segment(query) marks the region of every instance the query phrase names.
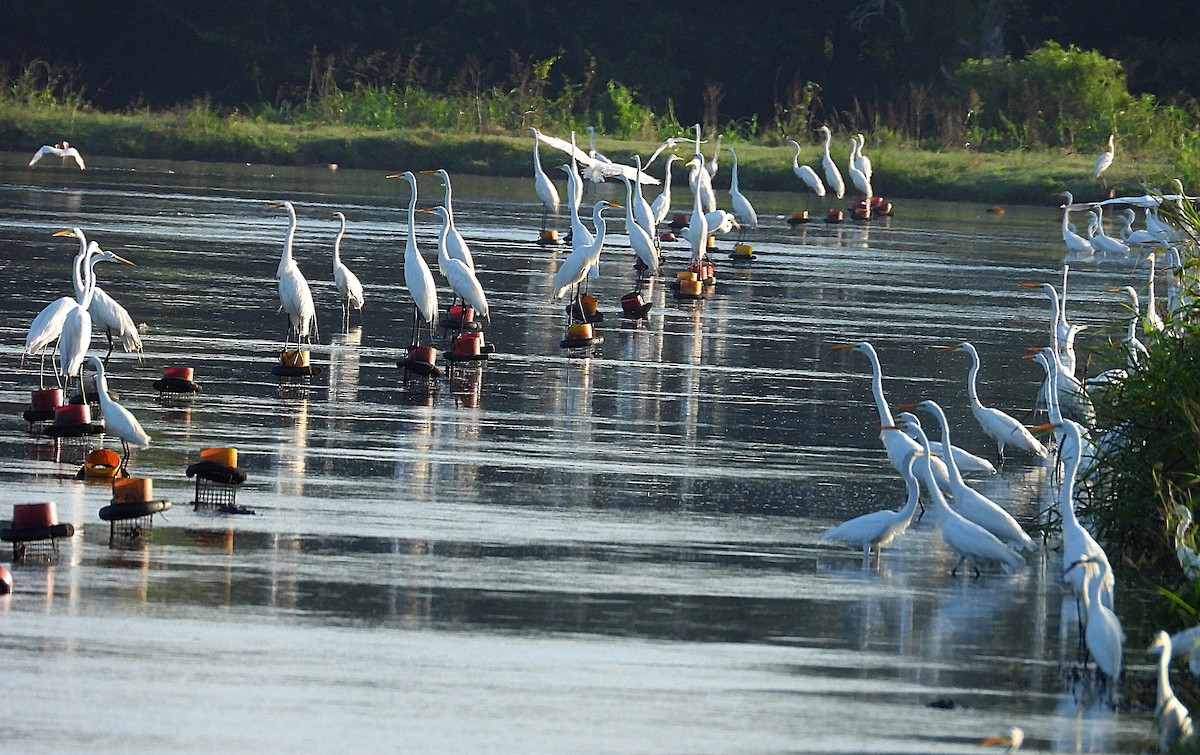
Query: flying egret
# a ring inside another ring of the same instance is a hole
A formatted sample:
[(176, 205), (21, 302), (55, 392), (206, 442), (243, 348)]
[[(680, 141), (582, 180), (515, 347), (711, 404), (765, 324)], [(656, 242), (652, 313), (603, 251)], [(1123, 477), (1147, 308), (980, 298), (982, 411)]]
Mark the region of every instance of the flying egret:
[(817, 197), (824, 197), (826, 194), (826, 188), (815, 171), (809, 165), (799, 165), (799, 156), (801, 149), (800, 145), (792, 139), (786, 142), (793, 147), (796, 153), (793, 156), (792, 167), (793, 171)]
[(60, 158), (64, 164), (67, 158), (74, 159), (80, 170), (85, 170), (85, 166), (84, 161), (79, 151), (64, 140), (54, 145), (45, 145), (38, 149), (28, 164), (29, 166), (33, 166), (44, 157), (51, 156)]
[[(819, 537), (818, 542), (838, 542), (848, 545), (861, 547), (863, 554), (863, 568), (869, 568), (871, 549), (876, 550), (877, 560), (881, 558), (881, 548), (906, 531), (913, 519), (919, 498), (919, 485), (912, 468), (918, 454), (909, 454), (901, 473), (906, 485), (907, 499), (903, 506), (897, 511), (887, 510), (870, 512), (828, 529)], [(901, 432), (896, 427), (885, 427), (884, 432)]]
[(405, 285), (414, 301), (413, 330), (412, 346), (418, 345), (420, 333), (418, 317), (429, 325), (431, 333), (438, 308), (435, 283), (429, 268), (417, 247), (415, 231), (415, 220), (417, 197), (416, 177), (410, 170), (403, 173), (388, 175), (387, 178), (402, 178), (408, 181), (411, 189), (408, 210), (408, 221), (404, 268)]
[(843, 199), (845, 192), (845, 185), (841, 174), (835, 162), (830, 153), (830, 148), (832, 140), (832, 133), (828, 126), (823, 125), (818, 130), (824, 135), (824, 152), (822, 161), (826, 183), (838, 200)]
[(1099, 668), (1115, 683), (1118, 679), (1122, 670), (1124, 634), (1119, 621), (1114, 612), (1102, 602), (1103, 579), (1112, 571), (1106, 560), (1101, 562), (1084, 557), (1068, 565), (1065, 574), (1082, 570), (1082, 589), (1081, 596), (1083, 609), (1086, 614), (1085, 643), (1088, 651)]
[[(945, 457), (950, 491), (956, 511), (966, 519), (979, 525), (1016, 551), (1033, 551), (1035, 547), (1032, 539), (1007, 511), (990, 499), (969, 486), (964, 482), (952, 455)], [(897, 407), (907, 409), (920, 408), (934, 415), (940, 426), (943, 448), (951, 445), (950, 425), (941, 406), (932, 400), (924, 400), (913, 404), (904, 404)]]
[(1154, 730), (1159, 735), (1160, 752), (1167, 752), (1173, 749), (1175, 745), (1192, 739), (1194, 735), (1194, 728), (1188, 709), (1174, 696), (1169, 677), (1169, 664), (1172, 654), (1172, 641), (1165, 631), (1158, 630), (1147, 652), (1159, 655), (1156, 670), (1156, 705), (1153, 721)]
[(573, 249), (556, 272), (553, 278), (551, 300), (556, 301), (560, 299), (574, 286), (578, 285), (588, 274), (589, 269), (597, 264), (602, 249), (606, 226), (602, 213), (605, 208), (621, 209), (621, 206), (601, 199), (594, 205), (593, 216), (596, 232), (591, 242), (587, 243), (577, 236), (572, 243)]
[[(941, 491), (933, 485), (928, 492), (933, 504), (935, 520), (946, 544), (958, 557), (950, 573), (955, 576), (959, 567), (968, 561), (977, 578), (981, 573), (980, 562), (995, 561), (1014, 571), (1024, 565), (1024, 560), (1018, 552), (998, 539), (986, 529), (965, 518), (949, 507)], [(927, 468), (927, 475), (933, 477), (932, 460), (933, 456), (928, 440), (915, 415), (905, 412), (897, 416), (897, 426), (914, 433), (924, 452), (924, 464)]]
[(333, 244), (333, 267), (334, 281), (338, 294), (344, 328), (348, 324), (350, 310), (354, 308), (358, 312), (361, 324), (364, 301), (363, 287), (358, 277), (340, 260), (340, 246), (346, 230), (346, 219), (344, 213), (338, 212), (322, 214), (323, 218), (338, 219), (340, 227)]
[(730, 147), (725, 149), (730, 153), (732, 162), (731, 169), (731, 181), (729, 191), (731, 198), (734, 214), (743, 229), (754, 230), (758, 228), (758, 219), (754, 208), (750, 202), (740, 190), (739, 183), (739, 171), (737, 157), (734, 148)]
[[(95, 282), (94, 265), (100, 261), (116, 262), (129, 265), (133, 263), (110, 252), (89, 244), (87, 259), (77, 268), (76, 287), (77, 294), (74, 306), (68, 309), (64, 318), (59, 339), (59, 365), (62, 375), (69, 378), (81, 372), (90, 345), (92, 332), (92, 319), (89, 309), (94, 294)], [(76, 229), (54, 234), (76, 236)]]
[(1115, 134), (1110, 134), (1105, 148), (1096, 159), (1093, 168), (1093, 175), (1095, 179), (1099, 179), (1102, 173), (1110, 167), (1115, 157)]
[[(449, 221), (446, 251), (449, 258), (458, 259), (473, 271), (475, 267), (470, 249), (455, 224), (452, 202), (452, 189), (449, 175), (447, 171), (441, 168), (434, 170), (424, 170), (420, 173), (440, 176), (445, 188), (443, 205), (446, 209)], [(442, 266), (442, 258), (439, 254), (439, 270), (444, 277), (446, 273)]]
[(438, 249), (439, 267), (453, 292), (482, 317), (488, 317), (489, 309), (484, 291), (473, 270), (469, 268), (460, 260), (450, 257), (448, 253), (448, 240), (450, 233), (451, 223), (448, 210), (443, 206), (439, 205), (431, 209), (422, 209), (421, 212), (432, 212), (438, 214), (443, 222), (438, 234)]
[(542, 204), (542, 227), (545, 228), (547, 211), (553, 212), (557, 216), (560, 204), (559, 194), (554, 184), (544, 170), (540, 162), (538, 130), (532, 127), (528, 130), (534, 135), (533, 165), (534, 171), (535, 190)]
[(1023, 423), (1001, 410), (983, 405), (978, 397), (977, 386), (977, 377), (981, 367), (981, 360), (974, 346), (970, 343), (965, 341), (955, 346), (938, 347), (943, 351), (966, 352), (972, 360), (967, 379), (967, 389), (972, 413), (986, 434), (996, 442), (1001, 465), (1003, 465), (1006, 446), (1012, 446), (1035, 455), (1043, 459), (1048, 458), (1048, 449), (1032, 435)]
[(293, 258), (292, 250), (294, 237), (297, 225), (297, 217), (293, 204), (289, 201), (269, 204), (268, 209), (286, 208), (289, 218), (289, 225), (277, 271), (278, 289), (282, 309), (288, 317), (288, 329), (285, 336), (284, 349), (288, 346), (291, 335), (295, 333), (298, 350), (302, 339), (310, 342), (316, 331), (316, 312), (309, 284)]
[(102, 362), (93, 355), (88, 361), (96, 372), (96, 385), (106, 434), (116, 435), (122, 442), (123, 452), (120, 464), (120, 471), (126, 472), (130, 444), (142, 449), (149, 448), (151, 439), (131, 412), (109, 396), (106, 376)]

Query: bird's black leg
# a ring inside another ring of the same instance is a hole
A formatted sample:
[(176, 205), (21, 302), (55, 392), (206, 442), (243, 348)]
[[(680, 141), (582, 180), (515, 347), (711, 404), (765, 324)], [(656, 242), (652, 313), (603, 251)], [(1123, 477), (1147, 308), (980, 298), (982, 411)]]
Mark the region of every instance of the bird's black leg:
[(112, 332), (110, 328), (105, 329), (108, 345), (108, 350), (105, 356), (102, 360), (103, 365), (107, 368), (109, 360), (113, 351), (114, 345), (112, 336)]

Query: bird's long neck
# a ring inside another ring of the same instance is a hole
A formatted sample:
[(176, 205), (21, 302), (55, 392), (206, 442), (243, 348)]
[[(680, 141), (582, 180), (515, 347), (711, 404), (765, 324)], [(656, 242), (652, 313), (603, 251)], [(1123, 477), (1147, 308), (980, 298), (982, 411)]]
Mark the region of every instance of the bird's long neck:
[(84, 291), (83, 296), (79, 303), (80, 308), (87, 311), (93, 299), (96, 287), (95, 278), (95, 264), (99, 261), (100, 257), (93, 257), (85, 264), (86, 276), (84, 283)]
[[(916, 462), (925, 464), (926, 481), (938, 479), (935, 475), (932, 463), (932, 454), (928, 438), (921, 427), (913, 425), (913, 430), (922, 449), (924, 458)], [(936, 518), (940, 521), (949, 507), (937, 484), (931, 484), (927, 486), (929, 496), (933, 503)]]
[(911, 518), (914, 514), (919, 501), (920, 485), (913, 471), (912, 467), (916, 459), (915, 453), (909, 456), (908, 464), (904, 466), (902, 475), (906, 483), (907, 497), (906, 501), (900, 512), (901, 517), (906, 519)]
[(417, 200), (416, 184), (414, 180), (410, 180), (411, 190), (408, 208), (408, 225), (407, 238), (406, 255), (410, 253), (415, 256), (419, 256), (416, 245), (415, 222), (415, 216)]
[(1063, 272), (1063, 280), (1058, 311), (1058, 316), (1057, 320), (1060, 326), (1066, 328), (1068, 325), (1066, 313), (1067, 297), (1067, 286), (1069, 269), (1069, 265), (1064, 265)]
[(591, 252), (589, 256), (593, 259), (598, 259), (603, 243), (606, 231), (606, 222), (602, 214), (602, 209), (598, 208), (593, 215), (595, 231)]
[(800, 145), (798, 143), (794, 144), (793, 170), (799, 170), (799, 160), (798, 160), (801, 149)]
[(277, 278), (282, 276), (285, 271), (291, 266), (295, 264), (293, 258), (292, 251), (294, 236), (297, 225), (297, 217), (293, 208), (289, 204), (286, 208), (289, 214), (289, 226), (286, 234), (284, 247), (281, 255), (281, 259), (277, 271)]
[(102, 411), (108, 409), (111, 403), (111, 399), (108, 394), (107, 385), (107, 380), (102, 364), (97, 370), (95, 379), (98, 399), (101, 405)]
[(872, 349), (865, 352), (872, 365), (872, 389), (881, 423), (890, 426), (894, 424), (893, 418), (884, 396), (881, 366), (877, 355)]
[(737, 154), (731, 153), (731, 181), (730, 188), (731, 192), (735, 192), (739, 191), (738, 166), (736, 155)]
[(80, 247), (73, 261), (72, 275), (73, 287), (76, 297), (77, 302), (82, 300), (86, 286), (86, 281), (88, 273), (86, 269), (88, 255), (86, 238), (82, 234), (79, 236), (80, 242)]
[(1160, 654), (1158, 661), (1157, 678), (1157, 705), (1160, 706), (1167, 700), (1174, 696), (1169, 679), (1169, 664), (1171, 659), (1172, 651), (1170, 640), (1169, 639), (1159, 648)]
[(444, 209), (439, 212), (443, 221), (438, 233), (438, 253), (439, 263), (444, 267), (449, 264), (450, 258), (448, 252), (448, 239), (451, 226), (450, 218), (447, 210)]
[(346, 229), (346, 223), (344, 219), (340, 219), (340, 224), (341, 223), (339, 231), (335, 238), (333, 249), (333, 261), (335, 269), (340, 263), (340, 245)]
[(448, 175), (444, 175), (443, 178), (445, 185), (444, 205), (446, 209), (446, 215), (450, 224), (453, 225), (452, 194), (452, 187)]
[(930, 404), (929, 407), (938, 420), (941, 430), (941, 438), (944, 451), (944, 462), (951, 477), (958, 486), (966, 485), (953, 457), (949, 423), (943, 410), (938, 405)]
[(976, 351), (972, 349), (968, 352), (972, 358), (972, 364), (969, 370), (968, 379), (968, 389), (969, 399), (972, 405), (977, 408), (981, 408), (982, 405), (978, 397), (977, 388), (977, 377), (981, 367), (981, 361)]
[(1075, 452), (1068, 460), (1064, 471), (1060, 494), (1060, 515), (1065, 525), (1076, 529), (1079, 525), (1073, 506), (1073, 495), (1075, 479), (1080, 463), (1080, 455), (1082, 451), (1082, 441), (1081, 437)]

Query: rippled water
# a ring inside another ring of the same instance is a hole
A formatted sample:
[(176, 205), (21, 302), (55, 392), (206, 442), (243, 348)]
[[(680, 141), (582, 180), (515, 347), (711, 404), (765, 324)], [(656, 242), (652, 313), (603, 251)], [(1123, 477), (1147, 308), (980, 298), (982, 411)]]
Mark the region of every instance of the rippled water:
[[(395, 364), (408, 340), (411, 303), (401, 285), (408, 186), (373, 172), (122, 162), (78, 172), (23, 168), (21, 155), (6, 155), (0, 180), (1, 312), (0, 517), (15, 503), (52, 499), (77, 530), (54, 567), (14, 566), (15, 595), (0, 600), (0, 661), (10, 702), (4, 741), (21, 750), (329, 750), (707, 752), (967, 752), (1009, 723), (1027, 730), (1026, 751), (1115, 752), (1142, 749), (1150, 739), (1149, 714), (1095, 702), (1081, 687), (1073, 605), (1058, 584), (1059, 554), (1045, 549), (1017, 576), (951, 577), (952, 558), (928, 520), (886, 549), (880, 570), (863, 570), (857, 551), (815, 544), (822, 530), (850, 516), (903, 503), (904, 488), (880, 447), (865, 358), (829, 346), (869, 338), (880, 353), (892, 402), (936, 398), (948, 409), (960, 445), (993, 455), (965, 406), (966, 357), (930, 347), (970, 339), (981, 350), (983, 401), (1029, 417), (1041, 369), (1019, 357), (1047, 339), (1048, 300), (1016, 282), (1060, 281), (1062, 249), (1052, 208), (1014, 208), (1000, 218), (973, 206), (898, 201), (898, 217), (864, 226), (814, 224), (793, 233), (783, 219), (806, 202), (804, 195), (751, 194), (765, 227), (749, 236), (759, 259), (748, 268), (719, 263), (716, 293), (700, 303), (676, 303), (663, 278), (653, 283), (651, 317), (640, 329), (620, 326), (618, 297), (632, 288), (631, 256), (616, 218), (595, 292), (605, 313), (603, 354), (587, 359), (563, 353), (564, 313), (548, 301), (549, 279), (562, 257), (533, 244), (541, 215), (529, 181), (455, 178), (455, 216), (473, 251), (494, 312), (487, 334), (498, 353), (429, 397), (408, 395)], [(99, 266), (100, 283), (146, 325), (144, 364), (118, 353), (109, 368), (111, 386), (155, 439), (131, 464), (174, 504), (144, 547), (112, 549), (98, 511), (111, 497), (106, 485), (73, 481), (81, 449), (30, 433), (20, 415), (37, 380), (36, 366), (16, 367), (27, 324), (47, 301), (67, 293), (73, 242), (50, 234), (75, 225), (138, 267)], [(312, 352), (323, 372), (306, 385), (282, 384), (270, 373), (283, 337), (274, 278), (287, 218), (267, 202), (293, 200), (301, 216), (295, 253), (317, 299), (322, 341)], [(194, 511), (186, 467), (208, 446), (236, 446), (249, 479), (237, 498), (256, 515), (226, 516)], [(1079, 344), (1102, 345), (1124, 319), (1121, 299), (1103, 289), (1145, 279), (1125, 269), (1088, 267), (1072, 272), (1070, 317), (1093, 325)], [(1030, 526), (1055, 493), (1042, 466), (1017, 456), (977, 486)], [(350, 218), (342, 257), (366, 284), (365, 321), (341, 332), (331, 281), (332, 210)], [(192, 365), (204, 390), (188, 406), (163, 406), (150, 386), (167, 363)], [(1121, 597), (1132, 674), (1147, 674), (1134, 595)], [(442, 201), (438, 179), (420, 175), (421, 207)], [(421, 218), (417, 233), (427, 260), (434, 260), (434, 223)], [(666, 268), (673, 275), (687, 251), (676, 250)]]

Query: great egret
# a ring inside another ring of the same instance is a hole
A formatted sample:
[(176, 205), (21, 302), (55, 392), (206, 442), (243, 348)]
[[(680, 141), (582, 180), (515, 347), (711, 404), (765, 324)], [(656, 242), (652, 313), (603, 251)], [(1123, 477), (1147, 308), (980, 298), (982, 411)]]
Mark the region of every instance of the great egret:
[[(861, 548), (863, 553), (863, 568), (869, 568), (871, 549), (876, 550), (877, 560), (881, 557), (881, 548), (906, 531), (914, 516), (919, 497), (919, 485), (912, 468), (918, 454), (909, 454), (901, 473), (906, 484), (907, 496), (905, 504), (897, 511), (886, 510), (867, 513), (828, 529), (820, 536), (818, 542), (837, 542)], [(896, 427), (885, 427), (884, 432), (901, 432)]]
[[(61, 374), (68, 378), (80, 373), (90, 345), (92, 330), (92, 320), (89, 309), (93, 297), (95, 284), (94, 265), (100, 261), (116, 262), (133, 266), (133, 263), (110, 252), (89, 244), (87, 259), (77, 269), (76, 285), (77, 297), (74, 307), (68, 309), (64, 318), (59, 339), (59, 358)], [(55, 235), (76, 235), (76, 230), (72, 229)]]
[(316, 330), (316, 317), (315, 308), (309, 284), (293, 258), (292, 250), (297, 221), (297, 217), (294, 207), (290, 201), (268, 204), (268, 209), (285, 208), (289, 217), (289, 225), (277, 271), (278, 289), (282, 308), (288, 318), (288, 329), (285, 337), (284, 348), (288, 346), (292, 333), (296, 335), (297, 349), (302, 339), (310, 341)]
[[(967, 485), (957, 467), (952, 454), (945, 457), (950, 491), (957, 512), (967, 519), (984, 528), (1002, 542), (1017, 551), (1025, 550), (1032, 551), (1035, 547), (1032, 539), (1006, 510), (987, 497)], [(925, 400), (912, 404), (905, 404), (898, 408), (920, 408), (934, 415), (940, 426), (943, 447), (949, 447), (951, 443), (950, 426), (943, 409), (933, 400)]]
[[(1164, 243), (1161, 238), (1150, 232), (1147, 228), (1133, 230), (1132, 224), (1136, 219), (1136, 211), (1130, 207), (1122, 212), (1123, 226), (1120, 236), (1127, 246), (1150, 244), (1158, 245)], [(1151, 210), (1147, 208), (1144, 213), (1149, 216)]]
[(1094, 209), (1097, 215), (1097, 232), (1090, 240), (1093, 249), (1111, 257), (1125, 258), (1129, 256), (1130, 250), (1128, 245), (1119, 239), (1113, 238), (1105, 234), (1103, 227), (1103, 209), (1102, 205), (1096, 205)]
[(439, 267), (454, 293), (471, 307), (482, 317), (488, 317), (489, 309), (485, 294), (473, 270), (469, 268), (460, 260), (450, 257), (448, 253), (448, 238), (450, 234), (451, 223), (448, 210), (443, 205), (421, 211), (437, 213), (443, 221), (438, 234), (438, 249)]
[(786, 142), (793, 147), (796, 153), (793, 156), (792, 167), (793, 171), (817, 197), (826, 197), (826, 188), (814, 170), (809, 165), (800, 165), (798, 160), (801, 149), (800, 145), (792, 139)]
[[(1014, 571), (1024, 565), (1024, 560), (1019, 553), (998, 539), (984, 528), (965, 518), (949, 507), (940, 489), (933, 485), (928, 492), (933, 503), (934, 515), (944, 541), (950, 549), (956, 552), (958, 557), (950, 573), (955, 576), (958, 568), (968, 561), (977, 578), (980, 574), (980, 562), (995, 561)], [(933, 477), (932, 460), (933, 456), (929, 441), (915, 416), (906, 412), (897, 416), (897, 426), (914, 433), (924, 452), (927, 476)]]
[(559, 194), (554, 184), (544, 170), (540, 162), (538, 130), (532, 127), (528, 130), (534, 135), (533, 165), (534, 171), (535, 190), (543, 206), (541, 223), (544, 230), (546, 224), (547, 210), (557, 215), (560, 204)]
[(75, 160), (80, 170), (85, 170), (85, 166), (84, 161), (79, 151), (64, 140), (54, 145), (45, 145), (38, 149), (28, 164), (29, 166), (33, 166), (44, 157), (49, 156), (59, 157), (65, 163), (66, 159), (70, 158)]
[(1060, 409), (1058, 392), (1045, 390), (1045, 386), (1055, 385), (1058, 368), (1051, 348), (1045, 347), (1039, 353), (1023, 357), (1025, 359), (1035, 361), (1044, 368), (1046, 381), (1041, 398), (1045, 399), (1045, 408), (1050, 423), (1031, 429), (1038, 430), (1052, 429), (1055, 433), (1056, 443), (1060, 457), (1064, 452), (1064, 448), (1069, 440), (1064, 429), (1066, 425), (1073, 425), (1078, 431), (1082, 444), (1081, 452), (1084, 463), (1081, 468), (1087, 470), (1096, 456), (1096, 448), (1089, 438), (1087, 429), (1073, 420), (1064, 417)]
[(336, 219), (341, 223), (333, 244), (333, 270), (335, 286), (338, 293), (343, 325), (348, 323), (350, 309), (358, 311), (361, 323), (362, 317), (362, 311), (365, 299), (362, 285), (358, 278), (340, 259), (340, 246), (346, 230), (346, 219), (343, 213), (339, 211), (322, 215), (325, 218)]
[(1099, 179), (1101, 174), (1111, 166), (1115, 157), (1115, 134), (1110, 134), (1106, 147), (1095, 160), (1093, 168), (1093, 175), (1095, 179)]
[(704, 165), (701, 155), (696, 155), (687, 164), (688, 169), (689, 187), (693, 193), (699, 196), (704, 213), (715, 211), (717, 207), (715, 195), (710, 178)]
[(410, 170), (402, 173), (390, 175), (386, 178), (402, 178), (409, 182), (411, 190), (408, 208), (408, 225), (405, 251), (404, 274), (405, 284), (414, 302), (413, 333), (412, 345), (417, 345), (419, 341), (418, 317), (429, 325), (431, 332), (438, 309), (435, 283), (429, 268), (417, 248), (415, 229), (415, 220), (417, 197), (416, 177)]
[(832, 133), (828, 126), (823, 125), (818, 130), (824, 135), (824, 154), (822, 160), (826, 184), (838, 200), (843, 199), (845, 192), (845, 185), (841, 174), (835, 162), (830, 153), (830, 148), (832, 140)]
[[(635, 177), (636, 172), (635, 167), (609, 161), (607, 158), (599, 159), (602, 155), (594, 157), (576, 146), (574, 131), (570, 142), (538, 132), (536, 135), (539, 140), (548, 145), (560, 150), (573, 157), (575, 161), (584, 166), (584, 172), (586, 176), (596, 182), (602, 182), (607, 178), (622, 174), (631, 179)], [(640, 182), (650, 184), (658, 184), (659, 180), (644, 174)], [(590, 130), (594, 134), (594, 127)]]
[(45, 350), (59, 339), (67, 313), (76, 306), (84, 278), (80, 270), (88, 255), (88, 249), (83, 231), (77, 228), (72, 230), (57, 232), (54, 236), (73, 236), (80, 239), (79, 249), (72, 261), (71, 276), (73, 283), (73, 296), (64, 296), (53, 301), (41, 310), (32, 322), (26, 337), (24, 350), (21, 356), (22, 363), (25, 356), (40, 355), (42, 372), (44, 374)]
[(1127, 358), (1130, 366), (1135, 366), (1148, 356), (1148, 349), (1141, 340), (1137, 338), (1136, 329), (1140, 320), (1140, 302), (1138, 292), (1131, 286), (1125, 286), (1120, 288), (1106, 289), (1107, 293), (1125, 293), (1129, 299), (1129, 308), (1132, 314), (1128, 324), (1126, 334), (1122, 341), (1127, 350)]
[(117, 436), (122, 442), (123, 452), (119, 469), (126, 472), (130, 444), (142, 449), (149, 448), (151, 439), (131, 412), (110, 397), (108, 392), (107, 381), (103, 365), (97, 357), (93, 356), (88, 359), (96, 374), (96, 385), (106, 433)]
[(1048, 458), (1048, 449), (1032, 435), (1022, 422), (1001, 410), (983, 405), (978, 397), (977, 379), (981, 366), (981, 360), (973, 344), (965, 341), (955, 346), (940, 347), (940, 350), (968, 353), (972, 360), (967, 379), (967, 389), (972, 413), (985, 433), (996, 442), (999, 460), (1003, 465), (1006, 446), (1012, 446), (1035, 455), (1043, 459)]
[[(641, 180), (633, 181), (633, 191), (631, 201), (634, 219), (646, 230), (652, 240), (654, 239), (657, 225), (651, 205), (643, 196)], [(641, 178), (643, 169), (640, 155), (633, 155), (637, 172), (637, 177)]]
[(1072, 231), (1069, 226), (1069, 220), (1070, 206), (1073, 202), (1073, 195), (1068, 191), (1062, 192), (1066, 199), (1066, 204), (1063, 208), (1063, 214), (1061, 222), (1062, 235), (1069, 254), (1074, 257), (1085, 257), (1094, 254), (1094, 248), (1089, 240)]
[[(695, 187), (693, 191), (693, 209), (689, 221), (687, 238), (691, 249), (691, 264), (696, 265), (700, 264), (707, 253), (707, 241), (709, 230), (701, 187), (701, 181), (694, 181)], [(706, 175), (698, 157), (692, 159), (689, 163), (690, 175), (698, 174)]]
[(1156, 255), (1150, 254), (1146, 258), (1149, 263), (1149, 276), (1147, 286), (1147, 301), (1142, 319), (1143, 333), (1149, 337), (1155, 337), (1163, 332), (1165, 328), (1165, 324), (1157, 308), (1155, 292)]
[(605, 233), (605, 221), (602, 214), (604, 209), (609, 208), (621, 209), (621, 206), (601, 199), (593, 207), (593, 217), (597, 232), (590, 243), (585, 243), (579, 238), (574, 239), (572, 245), (573, 249), (556, 272), (552, 285), (552, 301), (560, 300), (572, 287), (577, 285), (587, 276), (589, 269), (596, 265), (602, 249)]
[(860, 133), (856, 136), (858, 145), (855, 161), (856, 166), (864, 175), (869, 183), (873, 178), (873, 168), (871, 160), (864, 154), (863, 150), (865, 146), (865, 136)]
[(718, 134), (717, 137), (712, 158), (704, 165), (711, 180), (716, 175), (719, 167), (718, 160), (721, 150), (722, 134)]
[(670, 212), (671, 196), (671, 167), (674, 162), (681, 159), (678, 155), (670, 154), (667, 159), (661, 191), (651, 204), (651, 208), (655, 226), (663, 223)]
[(848, 171), (852, 182), (859, 192), (863, 194), (869, 199), (872, 195), (873, 191), (871, 187), (869, 178), (862, 170), (858, 161), (858, 152), (859, 144), (856, 135), (851, 135), (851, 149), (848, 166)]
[[(141, 353), (143, 345), (135, 323), (125, 308), (118, 303), (97, 284), (93, 289), (93, 296), (88, 310), (92, 319), (93, 329), (97, 326), (104, 327), (109, 347), (103, 362), (107, 363), (114, 347), (114, 333), (126, 353), (133, 352)], [(71, 236), (79, 239), (79, 250), (75, 257), (75, 268), (82, 264), (94, 242), (87, 240), (82, 230), (76, 228), (69, 231), (60, 231), (54, 236)], [(83, 294), (85, 273), (78, 276), (72, 275), (76, 300)]]
[(754, 230), (758, 228), (758, 218), (754, 208), (750, 202), (740, 190), (739, 183), (738, 161), (734, 148), (726, 148), (730, 154), (732, 162), (731, 169), (731, 179), (729, 191), (733, 208), (733, 213), (743, 228)]
[[(449, 225), (446, 248), (449, 258), (457, 259), (473, 271), (475, 267), (472, 255), (466, 242), (455, 225), (452, 202), (452, 189), (449, 174), (444, 168), (434, 170), (422, 170), (421, 174), (430, 174), (439, 176), (443, 182), (445, 190), (443, 205), (446, 209), (449, 220)], [(439, 254), (439, 269), (444, 277), (446, 273), (442, 266), (442, 258)]]
[(650, 273), (657, 273), (659, 265), (659, 253), (654, 241), (652, 233), (646, 230), (634, 215), (633, 208), (637, 199), (634, 195), (633, 184), (623, 176), (618, 176), (625, 186), (627, 202), (625, 206), (625, 213), (626, 229), (630, 244), (637, 257)]
[(1174, 532), (1175, 549), (1177, 560), (1186, 578), (1193, 581), (1200, 580), (1200, 557), (1195, 548), (1188, 544), (1188, 531), (1193, 523), (1193, 517), (1190, 509), (1182, 504), (1175, 504), (1174, 513), (1179, 519)]
[(1160, 752), (1167, 752), (1173, 749), (1175, 745), (1192, 739), (1194, 735), (1194, 727), (1188, 710), (1174, 695), (1169, 676), (1169, 665), (1172, 655), (1172, 641), (1165, 631), (1158, 630), (1148, 650), (1150, 654), (1158, 654), (1156, 673), (1156, 705), (1153, 721), (1154, 730), (1159, 735)]
[(1103, 578), (1110, 575), (1111, 568), (1106, 561), (1100, 562), (1085, 557), (1068, 565), (1065, 574), (1082, 570), (1082, 586), (1081, 597), (1083, 609), (1087, 617), (1084, 635), (1087, 649), (1099, 668), (1115, 683), (1118, 679), (1122, 670), (1124, 634), (1118, 618), (1102, 601)]
[[(593, 238), (593, 234), (581, 220), (578, 209), (579, 205), (577, 200), (570, 205), (571, 234), (570, 238), (573, 248), (577, 242), (582, 245), (589, 245)], [(574, 167), (573, 162), (560, 166), (567, 176), (569, 193), (574, 197), (578, 192), (581, 197), (581, 179)]]

